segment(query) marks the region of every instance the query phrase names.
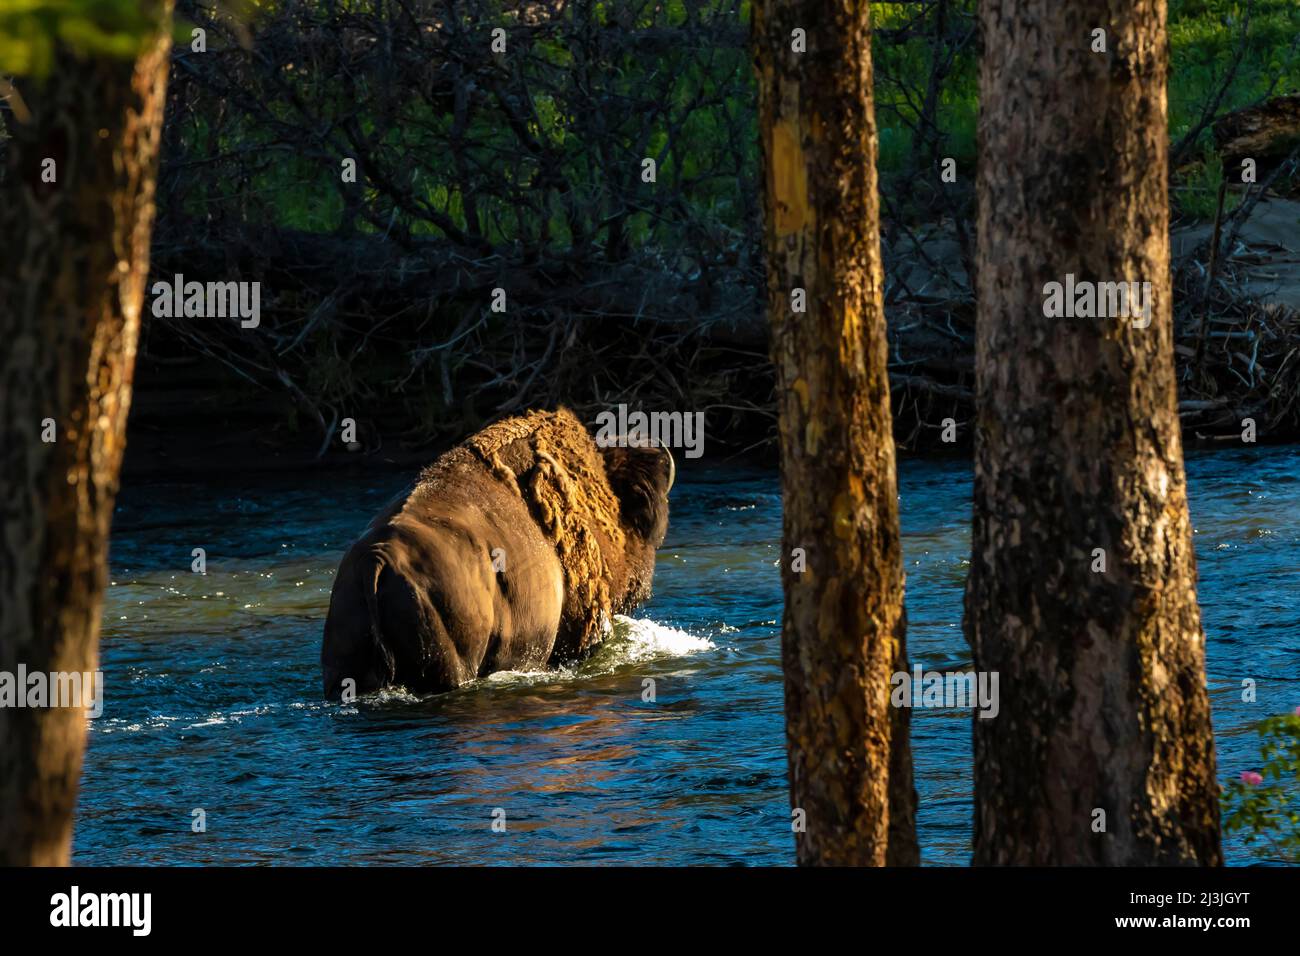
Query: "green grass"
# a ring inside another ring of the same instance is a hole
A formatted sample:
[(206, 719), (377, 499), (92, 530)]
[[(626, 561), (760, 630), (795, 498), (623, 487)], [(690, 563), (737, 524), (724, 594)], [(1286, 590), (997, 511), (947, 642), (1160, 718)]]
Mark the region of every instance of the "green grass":
[[(1169, 18), (1171, 69), (1169, 92), (1169, 126), (1172, 139), (1178, 141), (1196, 124), (1206, 103), (1215, 95), (1231, 64), (1242, 33), (1248, 3), (1225, 0), (1171, 0)], [(1246, 51), (1222, 103), (1224, 109), (1243, 107), (1272, 92), (1278, 94), (1300, 92), (1300, 5), (1294, 0), (1255, 0), (1249, 22)], [(1211, 143), (1208, 129), (1202, 133), (1196, 146), (1202, 147)]]
[[(1180, 141), (1199, 121), (1206, 105), (1214, 98), (1230, 68), (1240, 41), (1248, 3), (1231, 0), (1170, 0), (1168, 22), (1171, 62), (1168, 98), (1168, 123), (1172, 143)], [(1244, 54), (1219, 106), (1220, 112), (1247, 106), (1268, 95), (1300, 92), (1300, 4), (1295, 0), (1256, 0), (1251, 10)], [(900, 77), (905, 88), (923, 91), (932, 63), (930, 39), (918, 36), (902, 44), (883, 43), (878, 34), (873, 50), (878, 80), (876, 94), (880, 128), (879, 166), (883, 178), (911, 173), (912, 132), (899, 115), (915, 123), (918, 114), (914, 103), (879, 78), (882, 74)], [(977, 61), (972, 50), (958, 59), (943, 91), (938, 124), (942, 135), (942, 155), (956, 158), (964, 176), (974, 171), (978, 109)], [(1189, 154), (1206, 160), (1192, 166), (1177, 195), (1181, 213), (1199, 218), (1213, 217), (1222, 168), (1212, 153), (1212, 131), (1208, 127), (1200, 132)], [(900, 27), (914, 15), (913, 4), (878, 3), (873, 8), (878, 32)], [(975, 10), (975, 0), (961, 0), (953, 6), (968, 13)]]

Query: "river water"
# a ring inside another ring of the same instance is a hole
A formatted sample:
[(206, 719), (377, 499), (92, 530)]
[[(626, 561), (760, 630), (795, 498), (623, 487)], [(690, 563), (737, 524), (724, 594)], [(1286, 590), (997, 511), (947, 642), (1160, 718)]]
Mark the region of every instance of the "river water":
[[(73, 859), (82, 864), (245, 864), (480, 863), (793, 864), (786, 786), (779, 645), (780, 493), (777, 473), (745, 466), (683, 467), (673, 494), (669, 537), (659, 554), (654, 596), (597, 656), (573, 672), (502, 675), (427, 701), (392, 692), (351, 705), (327, 704), (319, 698), (319, 636), (335, 567), (349, 541), (411, 476), (397, 473), (280, 475), (251, 479), (136, 484), (123, 490), (115, 520), (103, 639), (105, 713), (92, 722), (76, 827)], [(1253, 722), (1300, 706), (1300, 451), (1284, 447), (1193, 453), (1188, 465), (1220, 775), (1225, 781), (1259, 762)], [(970, 467), (965, 461), (911, 460), (900, 465), (910, 652), (925, 669), (954, 670), (970, 664), (959, 621), (969, 547)], [(964, 866), (970, 855), (971, 760), (968, 710), (916, 710), (912, 726), (923, 862)], [(1251, 850), (1227, 840), (1229, 863), (1252, 862)], [(190, 571), (193, 548), (206, 549), (207, 575)], [(1245, 678), (1258, 681), (1256, 703), (1241, 701)]]

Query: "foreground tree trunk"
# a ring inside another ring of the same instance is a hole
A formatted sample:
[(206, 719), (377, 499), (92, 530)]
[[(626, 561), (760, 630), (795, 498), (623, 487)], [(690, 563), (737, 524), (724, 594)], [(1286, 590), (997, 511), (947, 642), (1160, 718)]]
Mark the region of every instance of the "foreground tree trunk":
[[(884, 865), (917, 863), (908, 710), (890, 708), (890, 675), (906, 668), (902, 568), (883, 305), (868, 4), (856, 0), (762, 0), (753, 7), (764, 173), (769, 306), (779, 409), (784, 504), (783, 567), (785, 598), (783, 633), (787, 742), (798, 861), (802, 864)], [(799, 30), (806, 36), (806, 52), (798, 52)]]
[[(973, 540), (965, 625), (977, 670), (1000, 672), (1000, 713), (993, 719), (974, 718), (975, 782), (974, 861), (978, 864), (1220, 864), (1215, 760), (1173, 370), (1167, 185), (1165, 0), (984, 0), (981, 7), (985, 52), (981, 73), (976, 449)], [(1127, 317), (1047, 317), (1045, 285), (1068, 280), (1150, 282), (1150, 324)], [(1094, 29), (1105, 29), (1106, 52), (1093, 52)]]
[[(142, 297), (147, 276), (156, 164), (171, 40), (161, 29), (137, 62), (86, 57), (59, 48), (50, 77), (17, 84), (22, 99), (11, 121), (0, 229), (7, 247), (0, 266), (0, 385), (0, 497), (6, 535), (0, 545), (0, 672), (95, 672), (108, 535), (123, 448)], [(0, 865), (58, 865), (70, 862), (72, 820), (85, 742), (86, 716), (80, 707), (5, 708), (0, 708)], [(47, 160), (53, 160), (54, 183), (43, 181)], [(170, 20), (170, 3), (155, 6)]]

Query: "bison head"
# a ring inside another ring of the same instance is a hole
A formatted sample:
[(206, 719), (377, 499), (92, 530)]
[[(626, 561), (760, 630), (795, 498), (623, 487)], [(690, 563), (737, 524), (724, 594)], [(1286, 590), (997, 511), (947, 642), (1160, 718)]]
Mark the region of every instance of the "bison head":
[(633, 446), (601, 448), (607, 477), (620, 506), (620, 521), (627, 536), (625, 555), (628, 584), (627, 593), (614, 610), (621, 611), (649, 598), (654, 566), (654, 552), (664, 541), (668, 522), (668, 494), (675, 480), (675, 464), (671, 453), (663, 446)]

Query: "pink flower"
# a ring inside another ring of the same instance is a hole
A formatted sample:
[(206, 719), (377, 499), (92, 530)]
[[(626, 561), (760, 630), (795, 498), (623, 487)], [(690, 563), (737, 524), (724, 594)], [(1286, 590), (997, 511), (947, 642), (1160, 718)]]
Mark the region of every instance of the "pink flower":
[(1300, 716), (1300, 706), (1297, 706), (1294, 712), (1296, 716)]
[(1263, 778), (1259, 773), (1252, 771), (1243, 771), (1240, 776), (1241, 781), (1247, 785), (1254, 786), (1263, 782)]

